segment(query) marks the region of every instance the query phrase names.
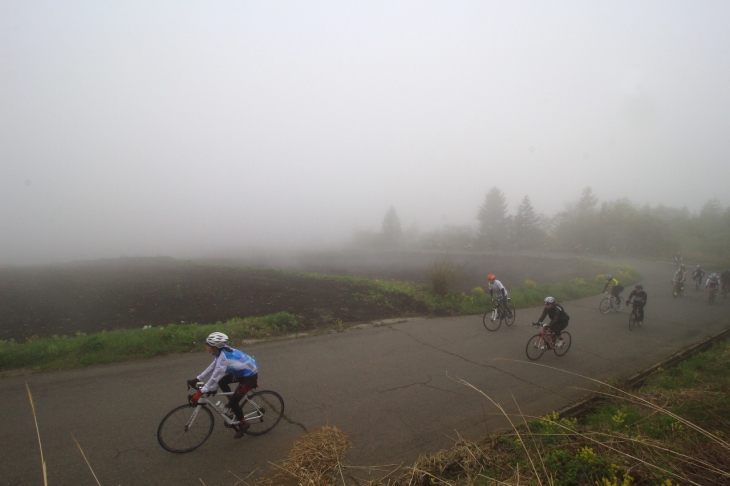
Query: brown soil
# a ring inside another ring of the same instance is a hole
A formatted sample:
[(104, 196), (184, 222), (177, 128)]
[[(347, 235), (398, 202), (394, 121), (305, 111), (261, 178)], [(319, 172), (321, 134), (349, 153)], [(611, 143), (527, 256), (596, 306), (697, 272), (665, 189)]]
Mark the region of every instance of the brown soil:
[[(306, 328), (341, 321), (346, 323), (361, 322), (404, 316), (428, 314), (428, 308), (423, 304), (399, 293), (380, 297), (364, 285), (267, 270), (235, 267), (230, 261), (225, 265), (203, 265), (166, 258), (123, 258), (54, 266), (0, 268), (0, 339), (23, 340), (34, 335), (42, 336), (59, 335), (186, 322), (212, 323), (238, 317), (260, 316), (285, 311), (295, 315)], [(260, 266), (345, 275), (372, 277), (426, 283), (428, 267), (440, 256), (428, 253), (383, 252), (379, 253), (330, 253), (254, 262)], [(507, 286), (518, 285), (526, 278), (538, 281), (556, 281), (567, 277), (591, 275), (584, 261), (519, 257), (489, 257), (474, 255), (452, 256), (455, 264), (463, 268), (458, 290), (466, 290), (484, 284), (487, 271), (495, 271)], [(237, 261), (237, 265), (255, 263)]]

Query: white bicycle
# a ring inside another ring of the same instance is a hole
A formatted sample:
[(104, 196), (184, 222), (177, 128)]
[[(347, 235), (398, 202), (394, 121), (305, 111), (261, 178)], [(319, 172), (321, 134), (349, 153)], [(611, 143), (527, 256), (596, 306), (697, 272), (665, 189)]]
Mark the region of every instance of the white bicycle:
[[(222, 392), (206, 394), (200, 398), (197, 404), (191, 402), (192, 395), (187, 396), (189, 403), (175, 408), (163, 418), (158, 428), (157, 435), (159, 444), (165, 449), (174, 453), (185, 453), (196, 449), (206, 441), (212, 433), (214, 425), (214, 411), (222, 418), (224, 426), (228, 428), (237, 428), (238, 421), (230, 410), (223, 405), (222, 401), (213, 398), (231, 396), (236, 392)], [(282, 398), (278, 393), (268, 390), (249, 392), (242, 400), (243, 415), (249, 425), (245, 433), (254, 436), (262, 435), (270, 431), (279, 423), (284, 413), (284, 403)]]

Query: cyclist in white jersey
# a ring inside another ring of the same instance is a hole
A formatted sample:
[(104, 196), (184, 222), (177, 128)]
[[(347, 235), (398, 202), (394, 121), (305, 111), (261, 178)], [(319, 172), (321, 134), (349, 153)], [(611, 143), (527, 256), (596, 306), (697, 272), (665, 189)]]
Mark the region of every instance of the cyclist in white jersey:
[[(490, 296), (492, 296), (493, 300), (496, 300), (497, 304), (503, 308), (507, 315), (511, 315), (508, 304), (508, 293), (506, 289), (502, 283), (498, 280), (494, 274), (489, 274), (487, 277)], [(496, 297), (493, 295), (496, 291)]]
[(239, 385), (234, 394), (229, 397), (228, 408), (232, 411), (239, 422), (237, 426), (237, 432), (233, 438), (237, 439), (241, 438), (250, 425), (245, 420), (240, 403), (241, 399), (252, 389), (257, 387), (258, 369), (256, 361), (250, 356), (239, 350), (234, 349), (228, 346), (228, 336), (219, 332), (213, 332), (206, 340), (206, 351), (215, 356), (213, 362), (199, 375), (187, 383), (196, 388), (198, 382), (209, 376), (208, 380), (192, 398), (192, 403), (197, 403), (203, 394), (215, 392), (219, 386), (225, 392), (230, 392), (230, 383), (236, 381)]

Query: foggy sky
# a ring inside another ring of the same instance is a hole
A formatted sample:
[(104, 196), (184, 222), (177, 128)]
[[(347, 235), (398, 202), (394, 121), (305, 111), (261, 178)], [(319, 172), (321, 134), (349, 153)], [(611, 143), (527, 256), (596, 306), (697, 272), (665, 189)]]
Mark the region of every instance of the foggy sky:
[(294, 248), (343, 242), (356, 230), (378, 230), (385, 211), (393, 204), (404, 226), (430, 230), (447, 223), (477, 225), (474, 217), (492, 185), (504, 191), (512, 213), (527, 194), (537, 211), (551, 215), (579, 197), (582, 187), (591, 186), (601, 202), (626, 197), (636, 203), (699, 209), (711, 196), (730, 205), (730, 53), (730, 2), (581, 2), (464, 2), (279, 2), (4, 1), (0, 5), (0, 264), (23, 264), (86, 258), (150, 255), (192, 257), (219, 249), (250, 247)]

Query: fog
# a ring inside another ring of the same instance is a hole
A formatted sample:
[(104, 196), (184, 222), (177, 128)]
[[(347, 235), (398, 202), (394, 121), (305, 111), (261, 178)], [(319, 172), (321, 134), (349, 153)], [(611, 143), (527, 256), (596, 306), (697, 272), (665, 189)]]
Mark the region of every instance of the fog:
[(636, 203), (699, 209), (711, 196), (728, 206), (730, 134), (730, 2), (463, 2), (132, 2), (5, 1), (0, 4), (0, 264), (27, 264), (102, 257), (164, 255), (189, 258), (221, 251), (257, 248), (286, 249), (329, 247), (347, 241), (356, 230), (378, 230), (387, 208), (395, 206), (404, 228), (434, 229), (444, 224), (474, 225), (486, 192), (494, 185), (504, 192), (512, 212), (527, 194), (538, 212), (554, 215), (589, 185), (601, 202), (626, 197)]

